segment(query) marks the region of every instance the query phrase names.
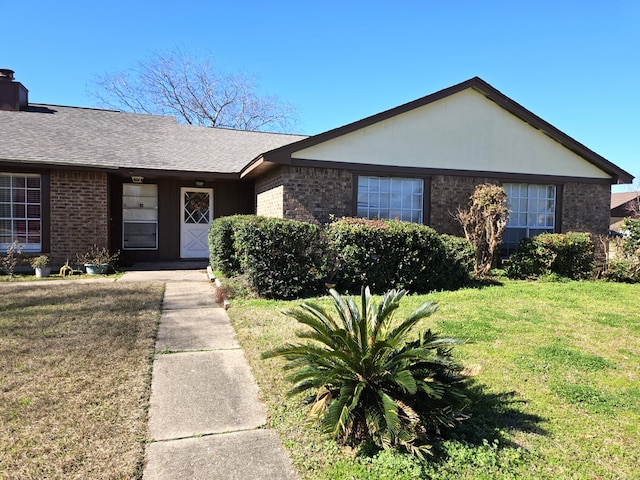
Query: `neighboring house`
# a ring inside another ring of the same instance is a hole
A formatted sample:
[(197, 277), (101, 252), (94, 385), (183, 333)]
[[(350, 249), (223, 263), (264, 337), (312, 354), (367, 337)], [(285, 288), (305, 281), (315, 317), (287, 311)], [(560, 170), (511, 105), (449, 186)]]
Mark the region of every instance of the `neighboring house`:
[(609, 224), (610, 184), (631, 182), (634, 177), (533, 114), (477, 77), (410, 103), (313, 137), (240, 131), (182, 125), (171, 118), (94, 109), (28, 104), (27, 90), (13, 79), (13, 71), (0, 71), (0, 249), (16, 238), (32, 252), (48, 252), (58, 264), (96, 243), (121, 251), (124, 262), (206, 258), (208, 225), (213, 218), (236, 213), (251, 213), (324, 223), (333, 215), (394, 218), (428, 224), (441, 232), (457, 234), (462, 232), (451, 214), (460, 206), (465, 206), (475, 186), (486, 181), (503, 185), (508, 192), (512, 212), (504, 242), (512, 249), (519, 239), (545, 231), (562, 232), (577, 230), (606, 235)]
[(621, 193), (612, 193), (611, 198), (610, 223), (610, 229), (616, 231), (620, 230), (622, 222), (625, 218), (640, 219), (640, 192), (623, 192)]

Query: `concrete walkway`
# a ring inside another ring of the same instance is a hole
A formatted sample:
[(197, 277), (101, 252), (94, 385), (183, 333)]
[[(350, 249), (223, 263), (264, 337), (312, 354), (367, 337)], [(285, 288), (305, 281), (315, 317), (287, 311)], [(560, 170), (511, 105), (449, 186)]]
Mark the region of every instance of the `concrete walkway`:
[(258, 400), (258, 389), (243, 353), (237, 342), (226, 311), (214, 302), (213, 287), (204, 270), (127, 271), (119, 282), (140, 281), (163, 281), (166, 286), (153, 366), (148, 429), (149, 443), (146, 447), (146, 463), (143, 475), (143, 480), (197, 479), (201, 480), (264, 479), (292, 480), (297, 479), (287, 454), (275, 432), (264, 428), (267, 417), (266, 407)]

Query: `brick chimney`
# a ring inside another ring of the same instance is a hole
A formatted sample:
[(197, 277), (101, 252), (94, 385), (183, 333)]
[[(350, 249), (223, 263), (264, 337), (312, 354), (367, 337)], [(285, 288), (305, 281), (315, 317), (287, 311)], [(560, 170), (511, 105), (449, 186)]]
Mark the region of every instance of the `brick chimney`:
[(14, 81), (14, 71), (9, 69), (0, 69), (0, 110), (9, 111), (17, 111), (25, 109), (28, 105), (28, 91), (21, 83)]

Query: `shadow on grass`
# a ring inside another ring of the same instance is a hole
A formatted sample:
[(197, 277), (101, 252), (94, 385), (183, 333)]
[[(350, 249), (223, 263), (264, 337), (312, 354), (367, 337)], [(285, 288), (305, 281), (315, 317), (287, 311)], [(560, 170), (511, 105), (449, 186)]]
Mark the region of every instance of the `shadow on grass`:
[(464, 288), (471, 288), (480, 289), (490, 287), (500, 286), (504, 286), (504, 284), (499, 277), (485, 277), (483, 278), (472, 278), (465, 284)]
[(452, 440), (462, 443), (471, 449), (478, 448), (497, 442), (501, 448), (523, 448), (509, 438), (516, 432), (545, 436), (548, 432), (539, 425), (546, 419), (537, 415), (526, 413), (527, 401), (519, 397), (515, 391), (494, 393), (486, 391), (486, 387), (481, 384), (475, 383), (470, 385), (467, 393), (472, 402), (470, 407), (464, 412), (471, 417), (463, 421), (452, 430), (444, 434), (442, 438), (435, 442), (434, 446), (435, 462), (446, 459), (447, 451), (443, 444), (447, 441)]

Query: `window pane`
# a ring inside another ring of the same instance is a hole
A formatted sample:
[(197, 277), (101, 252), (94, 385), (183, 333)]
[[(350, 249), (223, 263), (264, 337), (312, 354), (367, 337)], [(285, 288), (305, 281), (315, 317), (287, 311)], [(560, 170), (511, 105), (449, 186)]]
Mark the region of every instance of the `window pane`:
[(27, 224), (26, 220), (17, 220), (13, 222), (14, 234), (15, 235), (25, 235), (27, 230)]
[[(123, 249), (157, 249), (158, 189), (157, 184), (123, 184)], [(191, 223), (197, 223), (197, 214), (208, 214), (207, 203), (210, 199), (202, 197), (193, 198), (193, 203)], [(190, 214), (184, 211), (185, 218)]]
[(39, 219), (40, 217), (40, 206), (39, 204), (37, 205), (27, 205), (27, 217), (30, 218), (34, 218)]
[(39, 235), (40, 233), (40, 222), (39, 220), (37, 221), (29, 221), (27, 222), (28, 228), (28, 233), (31, 235)]
[(39, 204), (40, 202), (40, 190), (27, 190), (26, 193), (27, 193), (26, 200), (29, 203), (35, 203)]
[(521, 239), (534, 236), (544, 231), (553, 231), (555, 224), (556, 187), (552, 185), (520, 184), (503, 184), (507, 194), (511, 213), (503, 239), (503, 250), (514, 248)]
[(27, 177), (26, 178), (26, 184), (27, 188), (33, 189), (40, 190), (40, 176), (29, 176)]
[(4, 203), (0, 203), (0, 218), (10, 218), (11, 216), (11, 205), (9, 204)]
[[(6, 235), (11, 236), (12, 232), (12, 221), (10, 220), (0, 220), (0, 235)], [(0, 254), (4, 254), (4, 252), (0, 252)], [(1, 243), (6, 243), (4, 242), (0, 242)]]
[(125, 222), (123, 228), (124, 232), (123, 247), (130, 249), (153, 249), (157, 248), (157, 223), (135, 223)]
[(26, 216), (26, 208), (25, 204), (21, 203), (23, 204), (14, 204), (13, 207), (13, 218), (25, 218)]
[(424, 181), (418, 179), (360, 176), (358, 176), (358, 216), (366, 218), (386, 218), (410, 221), (422, 220), (423, 190)]
[(554, 216), (552, 215), (546, 215), (545, 218), (545, 226), (550, 227), (554, 227)]
[(26, 200), (25, 190), (23, 189), (13, 189), (12, 192), (12, 201), (15, 202), (19, 202), (24, 203)]

